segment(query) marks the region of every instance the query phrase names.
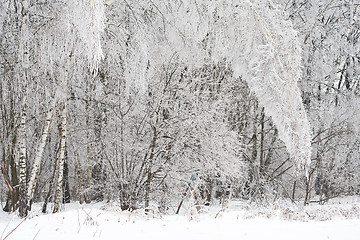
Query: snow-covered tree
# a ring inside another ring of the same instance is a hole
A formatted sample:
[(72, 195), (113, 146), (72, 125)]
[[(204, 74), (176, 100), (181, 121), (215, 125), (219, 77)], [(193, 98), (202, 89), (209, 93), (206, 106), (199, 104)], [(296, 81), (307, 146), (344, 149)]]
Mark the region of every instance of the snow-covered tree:
[[(291, 23), (281, 11), (269, 0), (262, 1), (219, 1), (209, 3), (208, 1), (189, 1), (185, 3), (176, 1), (165, 4), (153, 0), (144, 10), (144, 21), (150, 18), (147, 31), (151, 37), (142, 38), (138, 43), (141, 47), (139, 53), (134, 55), (134, 59), (138, 56), (141, 61), (131, 61), (141, 65), (136, 66), (147, 73), (139, 71), (139, 74), (151, 76), (151, 69), (146, 68), (147, 63), (153, 66), (168, 52), (177, 52), (180, 58), (190, 63), (190, 66), (196, 66), (210, 62), (215, 62), (225, 59), (231, 64), (235, 75), (243, 77), (255, 93), (260, 103), (265, 109), (265, 113), (273, 118), (273, 120), (279, 131), (279, 136), (285, 143), (293, 161), (298, 169), (308, 171), (311, 152), (310, 142), (311, 138), (310, 128), (302, 102), (300, 93), (297, 83), (301, 74), (301, 47)], [(143, 35), (143, 27), (140, 32), (135, 33), (133, 37), (137, 38), (137, 34)], [(178, 19), (186, 19), (186, 21), (178, 21)], [(153, 29), (154, 25), (161, 27)]]
[(284, 6), (299, 33), (303, 46), (303, 63), (304, 69), (300, 86), (303, 92), (304, 101), (314, 134), (313, 143), (313, 153), (312, 180), (309, 184), (314, 185), (317, 193), (326, 199), (332, 195), (336, 195), (340, 192), (347, 192), (344, 187), (353, 184), (342, 184), (346, 182), (355, 182), (357, 174), (350, 170), (358, 167), (357, 161), (352, 160), (358, 156), (359, 141), (358, 136), (358, 123), (359, 115), (358, 108), (353, 106), (358, 105), (359, 67), (359, 58), (358, 54), (359, 44), (359, 6), (356, 1), (319, 1), (315, 2), (305, 1), (291, 1)]

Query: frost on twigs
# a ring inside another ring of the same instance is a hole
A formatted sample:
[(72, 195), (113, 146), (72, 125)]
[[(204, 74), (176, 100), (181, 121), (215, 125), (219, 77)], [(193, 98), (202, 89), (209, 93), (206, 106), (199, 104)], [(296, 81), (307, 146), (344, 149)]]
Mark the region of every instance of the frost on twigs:
[(196, 8), (192, 8), (190, 2), (176, 13), (180, 16), (185, 16), (186, 22), (181, 23), (173, 22), (171, 26), (176, 26), (176, 32), (168, 36), (169, 44), (176, 46), (182, 46), (185, 50), (185, 54), (180, 55), (187, 63), (193, 63), (195, 58), (197, 63), (202, 63), (210, 61), (217, 62), (225, 58), (231, 65), (235, 77), (240, 76), (246, 80), (250, 88), (256, 95), (260, 104), (264, 107), (266, 115), (271, 116), (278, 129), (279, 136), (284, 142), (298, 174), (307, 175), (310, 163), (311, 147), (310, 143), (311, 137), (310, 128), (297, 83), (301, 75), (301, 48), (292, 25), (270, 0), (242, 1), (237, 0), (213, 2), (198, 0)]
[(82, 42), (83, 46), (83, 53), (88, 60), (89, 66), (91, 71), (95, 74), (97, 73), (98, 66), (100, 62), (103, 58), (103, 53), (101, 45), (101, 34), (103, 33), (105, 26), (104, 22), (105, 20), (105, 9), (103, 0), (89, 0), (87, 1), (71, 1), (70, 9), (72, 9), (72, 13), (73, 21), (75, 27)]
[(290, 158), (295, 165), (297, 174), (303, 174), (308, 175), (308, 170), (310, 165), (311, 147), (311, 138), (310, 127), (302, 101), (300, 91), (297, 85), (301, 72), (301, 48), (297, 39), (297, 35), (290, 22), (286, 20), (281, 12), (275, 9), (271, 1), (264, 1), (265, 3), (260, 5), (258, 1), (244, 1), (239, 11), (243, 11), (239, 14), (241, 25), (240, 36), (241, 42), (240, 50), (241, 58), (245, 60), (237, 65), (241, 68), (241, 73), (247, 81), (249, 86), (255, 93), (259, 102), (264, 107), (266, 115), (271, 116), (278, 129), (280, 138), (283, 140), (290, 155)]
[(167, 5), (160, 1), (152, 1), (156, 11), (149, 11), (153, 13), (149, 27), (143, 27), (139, 28), (137, 22), (130, 25), (128, 29), (135, 32), (130, 40), (129, 58), (125, 62), (125, 78), (144, 83), (158, 77), (163, 64), (172, 61), (173, 56), (177, 56), (179, 62), (185, 63), (188, 70), (199, 68), (204, 65), (225, 61), (231, 66), (235, 77), (241, 77), (246, 80), (250, 88), (256, 95), (260, 104), (264, 107), (266, 114), (272, 117), (281, 138), (285, 144), (298, 173), (305, 171), (305, 176), (309, 167), (311, 150), (310, 141), (310, 128), (297, 84), (301, 74), (301, 48), (292, 25), (283, 15), (270, 0), (245, 0), (217, 1), (197, 0), (195, 5), (193, 1), (168, 1)]
[(81, 69), (83, 64), (89, 68), (92, 73), (96, 74), (98, 70), (98, 65), (104, 56), (101, 44), (101, 37), (105, 27), (105, 12), (103, 0), (88, 0), (84, 1), (70, 0), (63, 3), (49, 3), (51, 7), (52, 11), (48, 12), (45, 11), (41, 14), (50, 14), (55, 20), (47, 22), (43, 27), (42, 25), (37, 29), (38, 43), (38, 51), (41, 61), (41, 69), (56, 75), (57, 66), (61, 66), (65, 64), (70, 55), (74, 54), (74, 59), (77, 59), (77, 69)]

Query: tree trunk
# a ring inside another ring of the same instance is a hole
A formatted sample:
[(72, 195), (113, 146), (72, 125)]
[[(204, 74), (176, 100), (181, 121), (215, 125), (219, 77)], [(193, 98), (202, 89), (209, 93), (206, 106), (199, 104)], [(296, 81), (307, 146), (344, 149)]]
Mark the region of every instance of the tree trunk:
[(26, 104), (24, 104), (23, 107), (22, 111), (21, 120), (18, 140), (19, 138), (19, 161), (18, 165), (19, 169), (19, 216), (23, 218), (27, 216), (28, 211), (27, 202), (27, 182), (26, 171), (27, 167), (26, 148), (26, 114), (25, 107), (26, 109)]
[(58, 212), (63, 199), (63, 186), (64, 170), (64, 166), (66, 154), (66, 148), (67, 126), (67, 104), (68, 74), (70, 67), (72, 63), (72, 51), (67, 59), (65, 68), (61, 71), (60, 76), (60, 86), (62, 90), (62, 103), (60, 117), (61, 121), (60, 130), (60, 144), (59, 148), (58, 171), (58, 178), (56, 184), (55, 197), (54, 202), (53, 213)]
[(47, 204), (51, 196), (53, 191), (53, 187), (55, 182), (57, 169), (59, 156), (59, 150), (57, 150), (56, 157), (56, 161), (54, 165), (54, 168), (51, 180), (49, 184), (49, 189), (47, 194), (44, 200), (43, 206), (42, 209), (42, 213), (46, 213), (47, 208)]
[(260, 151), (259, 168), (259, 177), (262, 178), (263, 178), (263, 174), (265, 169), (264, 162), (264, 140), (265, 136), (264, 129), (264, 123), (265, 117), (264, 108), (262, 108), (261, 113), (260, 123), (261, 127), (260, 136)]
[(67, 160), (67, 153), (65, 149), (65, 155), (64, 170), (63, 177), (64, 179), (63, 184), (64, 194), (63, 203), (70, 203), (70, 190), (68, 178), (69, 172)]
[(13, 140), (13, 142), (10, 148), (11, 148), (9, 158), (10, 175), (11, 177), (10, 183), (12, 187), (13, 188), (9, 188), (9, 199), (10, 203), (9, 208), (10, 211), (16, 211), (17, 207), (19, 195), (18, 186), (19, 182), (18, 181), (18, 172), (16, 164), (14, 157), (15, 155), (14, 150), (16, 146), (16, 136)]
[(28, 209), (31, 209), (31, 205), (37, 182), (38, 176), (40, 170), (42, 157), (44, 150), (51, 126), (53, 118), (54, 112), (54, 110), (56, 103), (57, 96), (56, 95), (52, 101), (51, 106), (46, 116), (46, 118), (45, 123), (43, 127), (39, 145), (37, 150), (36, 153), (34, 161), (29, 180), (27, 192)]
[(296, 188), (296, 181), (294, 181), (293, 184), (292, 197), (292, 201), (295, 202), (295, 198)]
[(152, 174), (151, 170), (152, 168), (155, 150), (157, 138), (157, 131), (156, 127), (153, 127), (153, 138), (150, 147), (150, 153), (147, 171), (146, 189), (145, 196), (145, 208), (147, 208), (149, 207), (150, 195), (151, 186)]
[[(6, 204), (3, 210), (7, 212), (14, 211), (17, 209), (18, 197), (18, 189), (17, 187), (18, 185), (17, 170), (14, 158), (14, 150), (16, 143), (16, 137), (14, 137), (12, 141), (12, 143), (7, 146), (7, 151), (5, 149), (5, 145), (3, 148), (3, 154), (4, 152), (2, 159), (1, 169), (4, 179), (9, 190), (7, 199)], [(7, 156), (5, 155), (6, 151), (7, 152)]]
[(250, 180), (249, 187), (249, 193), (251, 198), (255, 198), (257, 194), (259, 189), (259, 183), (260, 179), (259, 176), (259, 167), (257, 163), (258, 153), (258, 131), (257, 127), (258, 121), (258, 116), (257, 111), (258, 107), (256, 103), (254, 103), (253, 110), (254, 117), (253, 124), (253, 135), (251, 141), (252, 141), (251, 160), (251, 167), (249, 177), (249, 182)]
[(305, 192), (306, 190), (305, 194), (304, 203), (305, 206), (309, 204), (310, 200), (310, 196), (311, 186), (310, 188), (311, 180), (311, 175), (309, 175), (308, 179), (305, 179), (305, 183), (306, 187)]
[(58, 171), (58, 177), (56, 187), (55, 197), (54, 204), (53, 212), (55, 213), (59, 211), (63, 198), (63, 186), (64, 166), (65, 158), (66, 138), (67, 117), (66, 101), (67, 100), (65, 100), (62, 106), (61, 113), (61, 119), (60, 146), (59, 150)]
[(84, 186), (83, 181), (83, 173), (81, 167), (81, 166), (78, 155), (79, 154), (75, 153), (75, 170), (77, 178), (78, 183), (77, 190), (79, 202), (81, 205), (85, 201)]
[(25, 95), (22, 100), (22, 105), (21, 120), (19, 132), (19, 183), (19, 213), (20, 217), (26, 217), (28, 212), (27, 183), (27, 179), (26, 172), (27, 168), (26, 145), (26, 113), (27, 87), (29, 67), (29, 29), (28, 0), (22, 0), (21, 3), (21, 34), (20, 51), (22, 59), (21, 66), (22, 68), (20, 73), (22, 82), (26, 86), (23, 89), (23, 94)]

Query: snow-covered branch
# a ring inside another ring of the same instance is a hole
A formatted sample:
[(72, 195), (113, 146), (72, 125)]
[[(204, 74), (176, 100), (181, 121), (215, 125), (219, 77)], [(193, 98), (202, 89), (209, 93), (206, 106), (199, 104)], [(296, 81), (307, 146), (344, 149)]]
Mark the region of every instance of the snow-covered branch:
[(243, 55), (241, 64), (237, 66), (241, 68), (239, 73), (246, 79), (250, 87), (255, 93), (260, 103), (264, 108), (267, 115), (271, 116), (279, 131), (279, 137), (284, 141), (291, 158), (298, 170), (305, 170), (306, 176), (310, 165), (311, 147), (311, 136), (310, 127), (302, 101), (301, 94), (297, 84), (301, 74), (301, 48), (296, 33), (293, 29), (290, 22), (286, 20), (282, 13), (269, 1), (265, 1), (265, 6), (249, 1), (245, 1), (243, 5), (242, 14), (240, 14), (242, 51)]

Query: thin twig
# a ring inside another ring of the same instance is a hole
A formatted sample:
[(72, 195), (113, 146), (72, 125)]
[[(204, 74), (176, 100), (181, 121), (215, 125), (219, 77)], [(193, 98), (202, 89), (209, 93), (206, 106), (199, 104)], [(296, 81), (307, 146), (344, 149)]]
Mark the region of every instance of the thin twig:
[(226, 199), (222, 207), (217, 214), (216, 213), (215, 220), (221, 213), (225, 212), (225, 211), (228, 207), (229, 204), (232, 199), (232, 191), (231, 191), (228, 199)]
[(10, 236), (26, 219), (27, 221), (27, 219), (29, 215), (23, 219), (19, 224), (6, 235), (2, 240), (4, 240)]
[(33, 239), (34, 240), (35, 240), (35, 239), (40, 231), (40, 228), (35, 235)]
[(0, 240), (1, 240), (4, 234), (10, 223), (10, 220), (7, 224), (0, 237)]

